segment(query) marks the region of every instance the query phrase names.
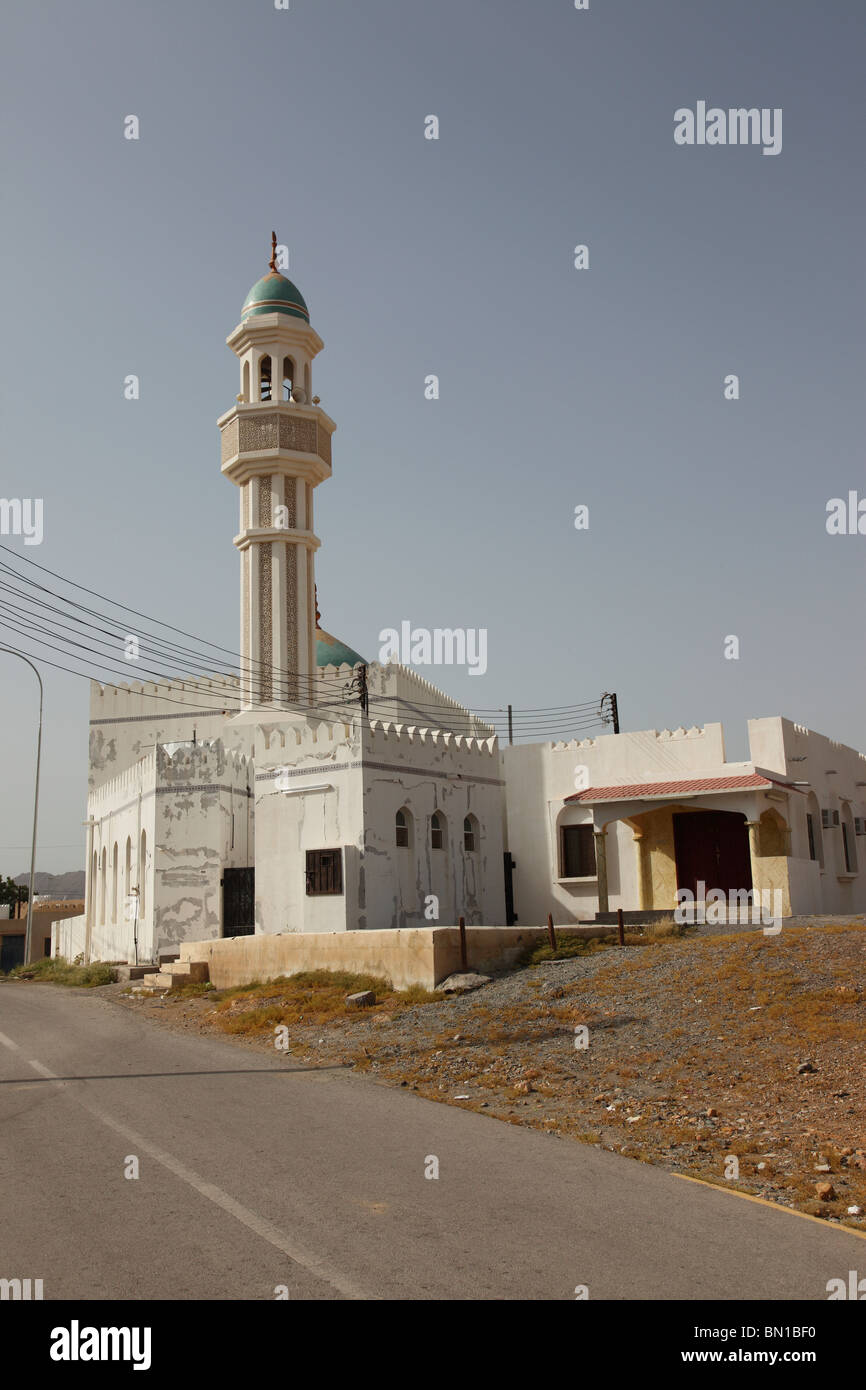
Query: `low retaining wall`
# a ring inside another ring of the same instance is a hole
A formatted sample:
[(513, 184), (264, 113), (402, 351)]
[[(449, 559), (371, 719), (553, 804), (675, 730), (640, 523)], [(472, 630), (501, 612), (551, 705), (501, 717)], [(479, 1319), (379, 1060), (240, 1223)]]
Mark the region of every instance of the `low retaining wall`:
[[(396, 990), (419, 986), (430, 990), (461, 969), (458, 927), (433, 927), (424, 929), (393, 929), (323, 933), (268, 934), (180, 943), (180, 959), (208, 963), (210, 981), (219, 989), (319, 969), (368, 974), (389, 979)], [(466, 927), (468, 969), (485, 973), (510, 968), (529, 945), (547, 938), (547, 928), (501, 927)], [(580, 935), (597, 936), (610, 934), (605, 928), (586, 928)]]

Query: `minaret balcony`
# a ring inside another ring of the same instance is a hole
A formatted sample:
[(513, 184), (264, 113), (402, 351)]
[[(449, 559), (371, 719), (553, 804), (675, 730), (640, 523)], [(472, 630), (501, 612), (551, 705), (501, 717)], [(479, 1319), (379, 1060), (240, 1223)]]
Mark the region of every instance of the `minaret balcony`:
[(315, 485), (331, 476), (331, 435), (337, 426), (319, 407), (308, 407), (289, 402), (250, 403), (240, 402), (218, 420), (221, 436), (221, 471), (235, 483), (242, 483), (249, 477), (270, 472), (284, 471)]

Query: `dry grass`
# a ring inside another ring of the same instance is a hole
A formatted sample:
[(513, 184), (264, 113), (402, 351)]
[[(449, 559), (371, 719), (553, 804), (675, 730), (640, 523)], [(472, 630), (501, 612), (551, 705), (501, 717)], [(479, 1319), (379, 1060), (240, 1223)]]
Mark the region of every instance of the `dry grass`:
[(276, 1026), (322, 1025), (347, 1017), (357, 1017), (360, 1010), (346, 1003), (346, 995), (368, 991), (375, 995), (375, 1003), (362, 1011), (367, 1014), (387, 1013), (391, 1015), (398, 1011), (444, 998), (441, 994), (417, 988), (396, 992), (387, 980), (376, 976), (319, 970), (213, 993), (211, 997), (216, 1006), (217, 1022), (222, 1031), (232, 1034), (256, 1035), (272, 1033)]
[(31, 980), (41, 983), (52, 983), (65, 986), (90, 988), (102, 986), (110, 983), (113, 977), (113, 967), (108, 963), (96, 962), (86, 965), (76, 962), (71, 963), (62, 957), (52, 957), (16, 966), (8, 974), (8, 979)]

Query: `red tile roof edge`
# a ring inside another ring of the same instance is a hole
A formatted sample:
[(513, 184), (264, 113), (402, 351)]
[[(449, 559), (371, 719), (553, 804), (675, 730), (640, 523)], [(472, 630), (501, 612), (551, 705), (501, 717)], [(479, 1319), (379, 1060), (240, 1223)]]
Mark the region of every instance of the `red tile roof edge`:
[(754, 773), (717, 777), (679, 779), (674, 781), (591, 787), (572, 794), (563, 799), (567, 802), (586, 802), (594, 800), (620, 800), (649, 799), (687, 794), (759, 789), (776, 786), (786, 791), (802, 791), (790, 783), (763, 774)]

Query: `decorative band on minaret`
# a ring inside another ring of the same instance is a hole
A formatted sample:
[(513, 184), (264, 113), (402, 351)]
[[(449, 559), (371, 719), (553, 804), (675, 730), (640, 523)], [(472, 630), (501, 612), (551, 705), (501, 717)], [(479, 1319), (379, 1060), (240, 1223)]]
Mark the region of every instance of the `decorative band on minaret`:
[(240, 490), (240, 530), (234, 539), (241, 561), (241, 690), (243, 708), (309, 706), (315, 699), (316, 654), (315, 553), (321, 542), (314, 532), (313, 495), (316, 486), (331, 475), (331, 437), (336, 427), (312, 396), (311, 363), (325, 345), (310, 324), (307, 306), (298, 288), (277, 269), (277, 236), (273, 232), (270, 270), (252, 289), (245, 300), (240, 323), (226, 340), (240, 361), (240, 391), (235, 406), (220, 418), (222, 471)]

